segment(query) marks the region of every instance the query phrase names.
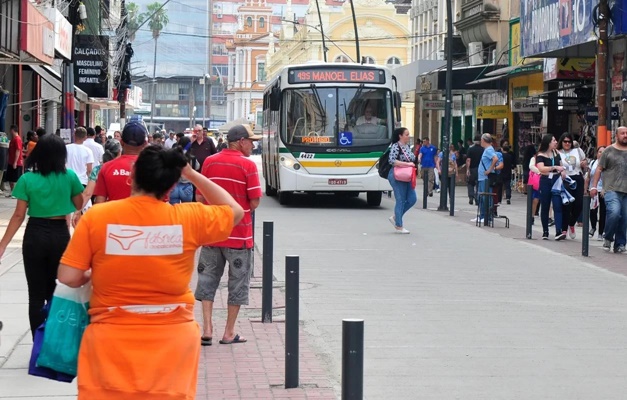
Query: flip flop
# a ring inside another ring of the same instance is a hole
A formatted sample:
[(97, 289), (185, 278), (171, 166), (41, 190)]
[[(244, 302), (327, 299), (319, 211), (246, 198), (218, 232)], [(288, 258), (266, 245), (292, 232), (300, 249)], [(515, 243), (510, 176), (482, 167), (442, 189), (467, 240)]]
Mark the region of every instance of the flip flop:
[(234, 338), (231, 340), (220, 340), (219, 343), (222, 344), (230, 344), (243, 343), (247, 342), (247, 339), (240, 338), (239, 334), (236, 334)]
[(212, 344), (212, 337), (201, 336), (201, 346), (211, 346)]

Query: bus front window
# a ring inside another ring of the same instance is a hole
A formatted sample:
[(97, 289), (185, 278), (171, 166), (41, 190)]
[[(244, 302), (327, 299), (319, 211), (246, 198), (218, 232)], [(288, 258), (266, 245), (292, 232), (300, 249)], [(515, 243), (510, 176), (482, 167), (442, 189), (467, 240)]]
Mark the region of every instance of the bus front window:
[(392, 116), (391, 97), (390, 90), (365, 88), (343, 88), (338, 90), (339, 106), (339, 121), (346, 121), (345, 124), (340, 126), (340, 130), (351, 132), (352, 138), (353, 146), (363, 146), (387, 144), (390, 141), (392, 128)]
[(286, 114), (285, 131), (287, 144), (302, 144), (324, 146), (336, 146), (335, 124), (336, 117), (336, 89), (329, 89), (313, 87), (306, 89), (289, 90), (285, 92), (283, 100)]

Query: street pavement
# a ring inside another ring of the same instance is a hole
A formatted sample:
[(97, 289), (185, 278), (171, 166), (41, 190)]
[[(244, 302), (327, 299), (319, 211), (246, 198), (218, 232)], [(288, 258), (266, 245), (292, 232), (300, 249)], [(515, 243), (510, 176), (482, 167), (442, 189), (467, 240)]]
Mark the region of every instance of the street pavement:
[[(476, 226), (470, 220), (476, 216), (476, 207), (468, 205), (464, 186), (457, 187), (455, 217), (437, 210), (440, 195), (428, 199), (428, 209), (422, 210), (422, 186), (417, 187), (419, 202), (406, 216), (405, 226), (411, 235), (395, 235), (387, 219), (393, 211), (393, 199), (384, 198), (380, 208), (368, 208), (364, 196), (354, 199), (325, 195), (296, 195), (294, 204), (283, 208), (276, 199), (264, 198), (256, 214), (256, 264), (250, 306), (242, 310), (237, 330), (250, 341), (243, 345), (203, 347), (199, 370), (198, 399), (260, 398), (339, 399), (341, 376), (341, 321), (345, 318), (365, 319), (365, 398), (373, 399), (625, 399), (627, 381), (623, 368), (627, 359), (627, 337), (622, 334), (627, 326), (627, 258), (601, 250), (601, 242), (590, 240), (590, 257), (581, 257), (581, 227), (577, 239), (560, 242), (539, 240), (541, 233), (538, 220), (532, 241), (525, 238), (525, 196), (514, 193), (511, 205), (502, 205), (500, 213), (510, 218), (510, 229), (497, 219), (494, 228)], [(76, 384), (64, 384), (26, 375), (31, 343), (28, 328), (26, 283), (21, 261), (21, 230), (0, 263), (0, 318), (5, 326), (0, 335), (0, 399), (75, 399)], [(300, 389), (284, 390), (284, 256), (300, 255), (301, 281)], [(260, 324), (262, 221), (275, 221), (274, 262), (274, 324)], [(216, 299), (215, 337), (221, 334), (226, 316), (226, 289), (223, 281)], [(0, 224), (5, 227), (12, 213), (15, 200), (1, 198), (0, 203)], [(195, 313), (200, 321), (200, 306)]]

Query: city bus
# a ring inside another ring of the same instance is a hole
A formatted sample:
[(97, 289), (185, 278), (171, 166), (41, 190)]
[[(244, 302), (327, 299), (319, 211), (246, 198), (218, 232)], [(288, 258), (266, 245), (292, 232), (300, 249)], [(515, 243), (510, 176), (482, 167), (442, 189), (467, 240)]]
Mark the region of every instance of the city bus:
[(401, 99), (397, 89), (397, 81), (388, 68), (382, 66), (345, 63), (325, 63), (318, 62), (284, 67), (277, 76), (266, 85), (263, 98), (262, 149), (262, 164), (266, 195), (278, 197), (280, 204), (289, 204), (295, 192), (322, 193), (333, 193), (356, 197), (365, 191), (368, 206), (380, 206), (382, 192), (391, 190), (389, 182), (378, 175), (378, 159), (390, 144), (393, 128), (400, 126), (400, 111)]

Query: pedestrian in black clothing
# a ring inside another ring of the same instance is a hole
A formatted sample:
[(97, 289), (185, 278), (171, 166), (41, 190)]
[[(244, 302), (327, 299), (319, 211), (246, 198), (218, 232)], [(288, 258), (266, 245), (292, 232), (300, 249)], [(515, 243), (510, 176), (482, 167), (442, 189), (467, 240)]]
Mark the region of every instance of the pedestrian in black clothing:
[(484, 150), (480, 143), (481, 139), (480, 134), (474, 137), (474, 144), (468, 149), (467, 154), (466, 165), (467, 187), (469, 200), (469, 204), (473, 205), (473, 201), (477, 202), (476, 193), (476, 187), (478, 183), (478, 170)]
[[(501, 151), (503, 158), (503, 163), (504, 165), (501, 171), (502, 178), (505, 191), (505, 195), (507, 204), (511, 204), (511, 190), (512, 172), (515, 161), (513, 154), (510, 152), (510, 148), (508, 144), (506, 144), (502, 147)], [(498, 197), (502, 196), (502, 194)]]
[(531, 160), (536, 154), (536, 148), (534, 144), (530, 141), (523, 149), (523, 163), (522, 161), (523, 169), (523, 180), (525, 193), (526, 195), (526, 187), (528, 182), (529, 176), (529, 164)]

